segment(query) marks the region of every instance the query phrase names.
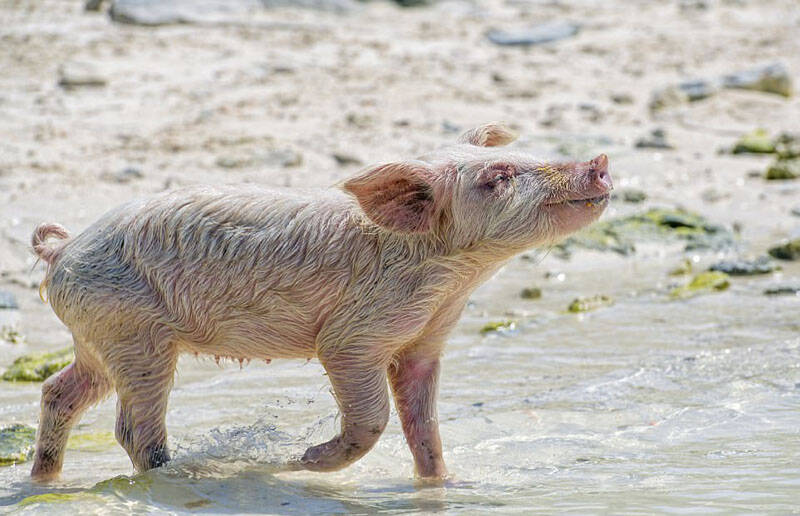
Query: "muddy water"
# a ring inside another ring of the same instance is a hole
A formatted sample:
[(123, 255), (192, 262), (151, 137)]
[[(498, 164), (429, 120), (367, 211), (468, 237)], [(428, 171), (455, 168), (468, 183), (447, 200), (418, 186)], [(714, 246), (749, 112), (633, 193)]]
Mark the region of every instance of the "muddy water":
[[(169, 467), (136, 476), (121, 448), (113, 442), (113, 399), (88, 413), (74, 433), (88, 437), (69, 448), (62, 482), (44, 488), (27, 481), (29, 464), (0, 469), (0, 510), (22, 513), (109, 512), (155, 512), (378, 513), (449, 510), (455, 513), (586, 513), (607, 511), (633, 513), (747, 512), (788, 513), (796, 509), (800, 489), (798, 431), (800, 400), (800, 296), (763, 296), (763, 288), (799, 275), (796, 265), (771, 276), (735, 280), (728, 291), (672, 302), (666, 294), (673, 279), (666, 274), (684, 254), (663, 247), (643, 248), (634, 259), (582, 251), (566, 262), (551, 256), (515, 259), (475, 295), (452, 337), (445, 357), (439, 410), (446, 459), (453, 477), (446, 487), (420, 489), (411, 478), (412, 464), (395, 415), (380, 442), (366, 458), (345, 471), (328, 475), (283, 471), (286, 460), (336, 431), (336, 408), (319, 364), (290, 361), (218, 367), (212, 360), (182, 359), (167, 421), (175, 460)], [(3, 419), (29, 420), (38, 400), (38, 385), (4, 385), (0, 395)], [(564, 311), (573, 296), (596, 292), (608, 294), (616, 299), (615, 305), (579, 316)], [(513, 333), (481, 335), (479, 329), (488, 321), (508, 318), (519, 322)], [(519, 299), (518, 292), (526, 284), (542, 287), (543, 298), (533, 301)], [(701, 254), (699, 265), (715, 257)]]

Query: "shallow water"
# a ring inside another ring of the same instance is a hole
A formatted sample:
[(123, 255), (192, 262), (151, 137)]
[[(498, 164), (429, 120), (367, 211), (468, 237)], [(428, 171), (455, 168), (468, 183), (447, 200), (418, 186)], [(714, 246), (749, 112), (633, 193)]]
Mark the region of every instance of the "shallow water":
[[(551, 256), (535, 260), (515, 259), (475, 294), (451, 339), (444, 360), (439, 407), (445, 458), (453, 477), (445, 487), (422, 488), (413, 481), (411, 456), (405, 445), (395, 413), (377, 447), (356, 465), (332, 475), (285, 471), (284, 464), (311, 444), (330, 437), (338, 424), (335, 405), (319, 364), (291, 361), (218, 367), (212, 360), (182, 359), (167, 419), (174, 462), (159, 470), (135, 476), (122, 449), (113, 442), (113, 399), (88, 412), (74, 434), (101, 434), (92, 445), (69, 449), (61, 482), (39, 487), (27, 481), (30, 464), (0, 469), (0, 510), (18, 513), (111, 512), (309, 513), (484, 512), (533, 514), (612, 512), (639, 513), (789, 513), (797, 510), (800, 388), (800, 296), (762, 296), (765, 286), (799, 276), (796, 265), (770, 276), (733, 280), (730, 290), (683, 301), (669, 301), (667, 291), (673, 281), (666, 273), (683, 254), (647, 247), (633, 259), (587, 252), (565, 262)], [(0, 396), (3, 419), (29, 420), (35, 417), (39, 386), (5, 384)], [(573, 296), (598, 292), (615, 296), (615, 305), (583, 315), (567, 314), (565, 308)], [(520, 321), (514, 333), (482, 335), (478, 331), (486, 322), (510, 317)], [(523, 285), (540, 285), (545, 295), (538, 301), (521, 300), (517, 293)], [(700, 264), (715, 257), (699, 256)]]

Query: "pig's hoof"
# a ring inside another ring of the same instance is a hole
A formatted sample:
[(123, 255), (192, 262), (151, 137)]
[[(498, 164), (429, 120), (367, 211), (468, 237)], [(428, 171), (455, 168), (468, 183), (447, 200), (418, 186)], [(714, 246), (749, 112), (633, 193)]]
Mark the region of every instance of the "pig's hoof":
[(334, 471), (340, 469), (347, 464), (342, 459), (341, 447), (339, 438), (332, 441), (308, 448), (299, 462), (300, 466), (306, 470), (323, 472), (328, 471)]
[(38, 483), (47, 483), (58, 479), (60, 472), (56, 471), (43, 471), (35, 469), (31, 473), (31, 478), (33, 482)]

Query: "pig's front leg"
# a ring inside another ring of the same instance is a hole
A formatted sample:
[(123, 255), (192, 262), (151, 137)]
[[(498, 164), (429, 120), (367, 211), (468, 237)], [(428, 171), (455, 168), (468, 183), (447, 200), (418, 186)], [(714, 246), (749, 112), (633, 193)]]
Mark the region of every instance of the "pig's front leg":
[(341, 430), (339, 435), (325, 443), (309, 448), (300, 460), (300, 466), (311, 471), (333, 471), (346, 467), (366, 454), (375, 444), (386, 426), (389, 415), (389, 401), (385, 368), (378, 366), (370, 366), (359, 364), (358, 359), (344, 354), (321, 360), (329, 376), (342, 417)]
[(394, 394), (396, 407), (399, 414), (406, 439), (414, 458), (416, 474), (424, 479), (443, 479), (447, 474), (442, 455), (442, 447), (438, 425), (438, 416), (436, 404), (440, 366), (439, 355), (439, 348), (433, 349), (421, 345), (403, 352), (389, 370), (390, 381)]

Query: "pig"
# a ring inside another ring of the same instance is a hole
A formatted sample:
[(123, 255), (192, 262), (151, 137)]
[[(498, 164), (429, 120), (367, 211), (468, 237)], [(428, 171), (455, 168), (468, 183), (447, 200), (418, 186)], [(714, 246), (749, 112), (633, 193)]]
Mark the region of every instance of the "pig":
[(55, 478), (61, 471), (68, 433), (84, 411), (115, 390), (118, 397), (115, 436), (139, 472), (160, 466), (169, 461), (165, 415), (178, 357), (182, 352), (240, 359), (318, 358), (329, 378), (341, 415), (341, 431), (329, 441), (309, 448), (290, 467), (322, 472), (342, 469), (365, 455), (376, 443), (389, 420), (391, 391), (418, 477), (435, 480), (447, 477), (438, 425), (436, 401), (443, 348), (472, 291), (516, 254), (535, 246), (546, 246), (595, 220), (604, 211), (613, 187), (605, 154), (586, 162), (547, 162), (504, 146), (516, 138), (503, 124), (491, 123), (465, 132), (455, 144), (413, 159), (373, 165), (334, 188), (315, 191), (258, 189), (254, 187), (192, 187), (169, 192), (115, 208), (73, 239), (59, 224), (41, 224), (32, 235), (33, 251), (49, 266), (41, 290), (74, 338), (75, 362), (44, 382), (32, 477), (42, 482)]

